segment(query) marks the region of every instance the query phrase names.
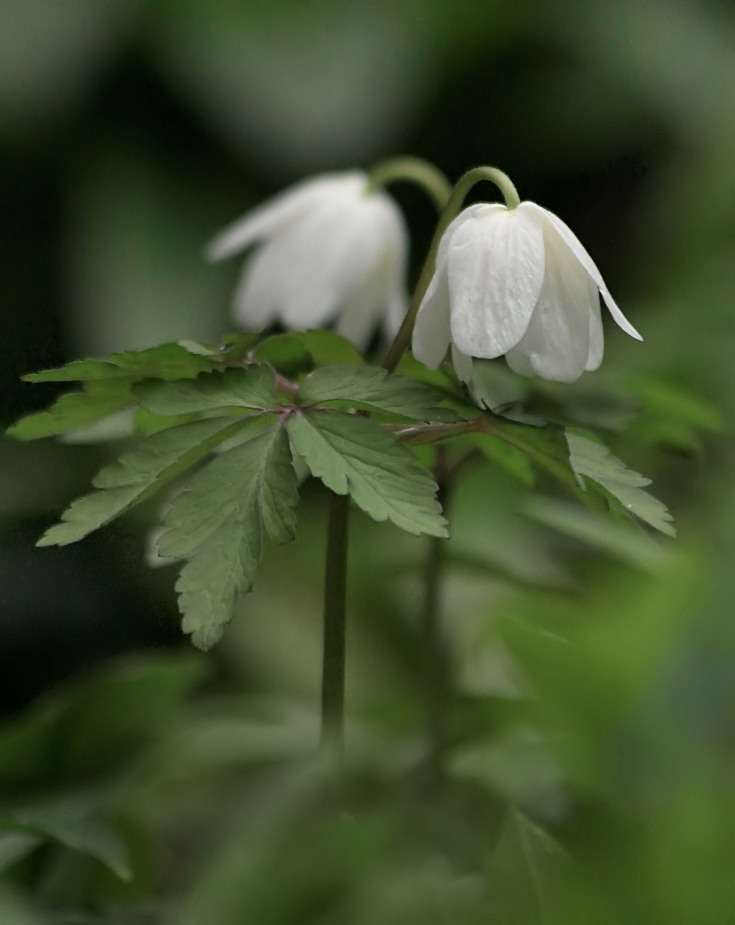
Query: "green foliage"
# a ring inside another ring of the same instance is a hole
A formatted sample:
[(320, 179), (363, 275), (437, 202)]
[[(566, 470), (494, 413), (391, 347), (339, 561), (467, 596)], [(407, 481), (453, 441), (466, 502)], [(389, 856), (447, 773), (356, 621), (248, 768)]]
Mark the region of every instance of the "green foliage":
[(599, 515), (574, 505), (555, 499), (536, 495), (526, 500), (522, 510), (537, 522), (549, 527), (590, 547), (595, 548), (636, 568), (654, 571), (659, 568), (664, 558), (664, 550), (651, 536), (638, 529), (634, 529), (630, 523)]
[(342, 402), (370, 410), (387, 411), (397, 415), (421, 421), (451, 422), (459, 420), (459, 416), (450, 409), (438, 407), (444, 398), (439, 391), (404, 377), (395, 375), (388, 376), (384, 370), (373, 367), (351, 367), (329, 366), (319, 368), (307, 376), (299, 390), (299, 403), (304, 406)]
[(472, 436), (472, 442), (486, 458), (495, 463), (508, 472), (522, 484), (528, 487), (533, 486), (535, 479), (533, 465), (530, 456), (521, 449), (493, 434), (478, 434)]
[[(408, 441), (437, 440), (459, 428), (458, 448), (470, 444), (528, 488), (535, 483), (535, 470), (545, 471), (594, 511), (610, 505), (617, 511), (633, 514), (671, 536), (671, 518), (665, 508), (642, 489), (649, 481), (627, 469), (602, 446), (549, 422), (540, 427), (485, 412), (472, 411), (445, 372), (425, 373), (408, 364), (418, 378), (387, 374), (383, 369), (365, 365), (346, 340), (330, 332), (312, 331), (259, 339), (253, 335), (231, 335), (220, 348), (188, 342), (118, 354), (105, 361), (80, 361), (29, 377), (35, 381), (82, 381), (84, 391), (61, 396), (49, 411), (27, 417), (9, 431), (12, 436), (28, 439), (66, 432), (128, 406), (138, 406), (135, 421), (142, 437), (93, 478), (95, 491), (76, 500), (38, 542), (42, 546), (74, 543), (169, 486), (175, 492), (156, 534), (155, 548), (158, 559), (185, 560), (177, 584), (184, 629), (202, 649), (213, 646), (232, 617), (241, 595), (252, 588), (263, 554), (265, 537), (278, 544), (295, 537), (297, 489), (303, 466), (335, 493), (347, 494), (377, 522), (388, 520), (413, 535), (448, 536), (432, 476), (392, 430), (397, 426), (368, 419), (366, 411), (419, 423), (405, 431)], [(614, 528), (529, 503), (525, 509), (536, 519), (618, 556), (624, 538)], [(181, 479), (195, 466), (197, 470), (182, 486)], [(308, 374), (300, 381), (286, 379), (286, 375)]]
[(254, 350), (255, 357), (261, 362), (270, 363), (280, 372), (290, 376), (294, 376), (312, 369), (316, 366), (341, 365), (362, 366), (365, 362), (363, 358), (349, 341), (333, 332), (321, 330), (302, 331), (272, 336), (260, 342)]
[(574, 492), (578, 493), (575, 478), (569, 462), (569, 450), (566, 442), (563, 428), (553, 424), (538, 427), (506, 420), (501, 420), (497, 429), (497, 438), (519, 450), (536, 465), (547, 472)]
[(272, 408), (278, 404), (275, 376), (271, 368), (262, 364), (256, 364), (245, 368), (233, 368), (201, 374), (195, 379), (170, 383), (156, 379), (147, 380), (135, 386), (133, 390), (135, 397), (142, 408), (157, 416), (172, 416), (202, 412), (208, 412), (225, 415), (245, 409), (262, 410)]
[(606, 496), (612, 500), (614, 507), (634, 515), (659, 531), (671, 537), (676, 535), (672, 516), (663, 504), (643, 489), (651, 480), (629, 469), (603, 445), (569, 431), (567, 437), (570, 453), (570, 463), (582, 486), (586, 487), (588, 479), (601, 488)]
[(24, 380), (31, 382), (48, 382), (83, 381), (114, 378), (138, 379), (150, 376), (166, 380), (174, 380), (196, 376), (200, 372), (213, 369), (213, 361), (206, 356), (191, 352), (177, 343), (169, 343), (140, 351), (128, 351), (111, 355), (107, 361), (86, 360), (74, 361), (63, 367), (25, 375)]
[(377, 521), (389, 520), (408, 532), (442, 537), (447, 535), (446, 523), (441, 516), (441, 508), (435, 497), (436, 485), (428, 473), (417, 465), (412, 451), (371, 421), (357, 416), (332, 411), (293, 416), (288, 422), (289, 435), (295, 451), (304, 459), (313, 475), (321, 479), (328, 488), (339, 494), (349, 493), (358, 505)]
[(517, 806), (511, 805), (491, 862), (490, 877), (501, 905), (505, 911), (504, 921), (509, 925), (548, 921), (560, 891), (560, 876), (567, 861), (559, 846), (548, 833)]
[(62, 434), (93, 422), (99, 421), (121, 410), (134, 404), (134, 398), (129, 389), (130, 379), (116, 379), (111, 382), (107, 380), (92, 380), (85, 383), (84, 391), (62, 394), (48, 410), (26, 416), (6, 431), (7, 435), (20, 440), (33, 440)]
[(314, 366), (342, 365), (361, 366), (365, 363), (364, 358), (350, 341), (334, 332), (319, 329), (300, 332), (292, 332), (289, 336), (294, 338), (308, 351)]
[(643, 379), (632, 382), (631, 391), (640, 404), (639, 412), (630, 429), (632, 438), (689, 454), (700, 454), (703, 448), (702, 433), (722, 431), (724, 424), (721, 414), (710, 404), (688, 390), (659, 380)]
[(184, 629), (199, 648), (208, 649), (218, 641), (225, 625), (231, 618), (240, 595), (251, 589), (262, 556), (264, 535), (277, 544), (294, 538), (296, 527), (297, 479), (291, 460), (286, 434), (280, 426), (274, 425), (222, 454), (185, 484), (164, 513), (161, 532), (156, 537), (157, 553), (164, 558), (188, 558), (176, 584)]
[(206, 456), (219, 445), (237, 434), (247, 422), (237, 422), (227, 425), (221, 419), (185, 423), (150, 437), (122, 455), (117, 462), (102, 469), (93, 479), (93, 485), (99, 490), (74, 501), (62, 515), (62, 522), (50, 528), (38, 542), (38, 546), (65, 545), (77, 541), (115, 518), (132, 506), (143, 501)]
[(13, 812), (5, 823), (17, 827), (18, 832), (37, 838), (36, 844), (25, 847), (30, 850), (35, 849), (42, 840), (54, 841), (74, 851), (87, 854), (105, 866), (116, 876), (122, 880), (130, 880), (132, 876), (129, 854), (123, 841), (117, 833), (100, 819), (90, 814), (83, 801), (71, 799), (27, 807)]
[[(114, 463), (103, 468), (93, 479), (94, 492), (75, 500), (39, 541), (39, 546), (66, 545), (79, 540), (171, 484), (175, 491), (156, 536), (156, 555), (161, 559), (186, 559), (176, 586), (185, 630), (202, 649), (212, 647), (231, 618), (241, 595), (251, 589), (263, 554), (263, 538), (282, 544), (295, 536), (297, 486), (302, 462), (334, 492), (350, 495), (375, 521), (389, 520), (411, 533), (447, 536), (433, 480), (409, 448), (379, 424), (349, 410), (363, 408), (423, 422), (451, 422), (459, 419), (453, 410), (440, 406), (444, 396), (432, 387), (355, 362), (354, 348), (344, 339), (324, 331), (272, 337), (260, 342), (250, 336), (230, 336), (222, 349), (188, 343), (114, 355), (107, 361), (82, 361), (34, 376), (34, 381), (84, 380), (85, 392), (61, 397), (51, 411), (27, 418), (10, 431), (22, 440), (58, 433), (107, 414), (111, 406), (93, 401), (98, 394), (112, 395), (113, 407), (138, 405), (136, 423), (143, 436)], [(274, 368), (289, 369), (337, 358), (342, 365), (317, 367), (300, 385), (275, 375)], [(183, 484), (174, 484), (196, 465), (200, 469)], [(328, 408), (335, 403), (349, 413)]]

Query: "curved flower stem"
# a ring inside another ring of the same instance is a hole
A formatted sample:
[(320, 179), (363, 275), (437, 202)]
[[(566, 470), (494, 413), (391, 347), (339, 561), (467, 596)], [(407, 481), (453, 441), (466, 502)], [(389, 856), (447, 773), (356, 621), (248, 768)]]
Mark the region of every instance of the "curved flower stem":
[(343, 753), (344, 743), (345, 660), (346, 642), (346, 580), (349, 510), (350, 496), (330, 493), (330, 502), (325, 573), (323, 624), (323, 657), (321, 703), (321, 747), (334, 749), (339, 757)]
[(473, 186), (483, 180), (490, 180), (501, 190), (507, 209), (515, 209), (521, 202), (515, 187), (506, 174), (494, 167), (482, 166), (470, 170), (463, 175), (455, 186), (441, 214), (423, 267), (406, 314), (400, 328), (388, 350), (381, 365), (389, 372), (393, 372), (409, 345), (418, 312), (434, 273), (437, 252), (442, 236), (461, 209), (466, 196)]
[(502, 171), (497, 168), (488, 166), (480, 166), (469, 170), (458, 181), (447, 204), (447, 211), (453, 209), (455, 215), (459, 213), (465, 198), (474, 185), (484, 180), (488, 180), (496, 185), (504, 198), (506, 207), (510, 210), (517, 208), (520, 203), (520, 198), (514, 185), (508, 176)]
[(446, 205), (452, 192), (452, 185), (443, 173), (431, 163), (422, 159), (408, 156), (401, 156), (382, 161), (373, 167), (368, 173), (368, 187), (366, 192), (369, 193), (392, 182), (403, 181), (411, 182), (421, 187), (432, 200), (438, 212), (442, 211)]

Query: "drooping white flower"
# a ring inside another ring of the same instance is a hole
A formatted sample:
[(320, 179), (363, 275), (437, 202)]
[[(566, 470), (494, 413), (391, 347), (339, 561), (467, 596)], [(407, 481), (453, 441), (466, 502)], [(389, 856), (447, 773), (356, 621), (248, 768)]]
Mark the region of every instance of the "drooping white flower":
[(594, 263), (575, 235), (558, 217), (532, 202), (522, 202), (515, 210), (499, 204), (477, 204), (464, 209), (447, 228), (438, 247), (435, 272), (420, 306), (413, 334), (413, 354), (432, 369), (441, 363), (450, 344), (458, 378), (468, 382), (472, 369), (471, 357), (492, 359), (504, 355), (510, 367), (520, 374), (571, 383), (585, 371), (599, 368), (603, 354), (603, 334), (598, 292), (618, 325), (633, 338), (642, 339), (617, 306)]
[(363, 350), (377, 325), (382, 323), (392, 337), (408, 307), (405, 288), (407, 233), (401, 213), (391, 198), (381, 190), (368, 191), (368, 177), (363, 171), (349, 172), (319, 176), (295, 185), (249, 213), (224, 230), (208, 247), (207, 254), (210, 260), (223, 259), (260, 243), (245, 265), (234, 299), (234, 317), (245, 328), (257, 330), (277, 321), (292, 330), (319, 327), (336, 320), (336, 330)]

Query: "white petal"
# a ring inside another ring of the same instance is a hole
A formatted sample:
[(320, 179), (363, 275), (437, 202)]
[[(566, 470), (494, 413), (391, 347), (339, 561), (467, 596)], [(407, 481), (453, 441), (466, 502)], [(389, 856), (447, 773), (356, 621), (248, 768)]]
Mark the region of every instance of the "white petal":
[(246, 330), (259, 330), (279, 319), (279, 310), (283, 297), (283, 286), (284, 282), (282, 252), (270, 242), (261, 247), (246, 260), (233, 298), (233, 316), (239, 325)]
[(455, 344), (452, 344), (451, 350), (452, 362), (456, 374), (460, 381), (465, 383), (469, 382), (472, 376), (472, 357), (460, 351)]
[(456, 229), (448, 242), (447, 260), (451, 307), (451, 323), (452, 339), (463, 352), (474, 357), (495, 358), (516, 345), (526, 331), (542, 285), (544, 269), (544, 249), (541, 223), (534, 216), (499, 205), (483, 205), (475, 214)]
[(436, 269), (418, 312), (412, 336), (412, 350), (415, 357), (431, 369), (436, 369), (444, 359), (450, 342), (450, 314), (449, 291), (446, 264), (446, 247), (443, 255), (440, 248), (437, 258)]
[(372, 285), (365, 288), (351, 298), (345, 305), (338, 315), (335, 330), (340, 334), (352, 342), (359, 351), (364, 352), (384, 312), (384, 301), (382, 292), (379, 287)]
[(296, 328), (318, 326), (336, 315), (340, 309), (374, 281), (381, 278), (383, 270), (384, 242), (380, 208), (368, 198), (348, 203), (338, 203), (316, 210), (303, 218), (289, 233), (289, 252), (291, 261), (288, 296), (282, 307), (283, 322), (289, 327)]
[(250, 211), (226, 228), (210, 242), (205, 251), (206, 258), (211, 261), (227, 258), (259, 240), (270, 237), (316, 205), (338, 198), (359, 196), (364, 189), (367, 181), (365, 174), (359, 171), (318, 176), (294, 185), (257, 208)]
[(396, 206), (390, 201), (390, 210), (386, 211), (383, 230), (384, 240), (384, 253), (382, 269), (385, 287), (385, 313), (383, 317), (383, 327), (388, 337), (392, 339), (400, 327), (408, 307), (408, 295), (406, 286), (408, 234), (402, 215)]
[(641, 335), (630, 323), (616, 304), (609, 291), (598, 268), (581, 243), (565, 223), (552, 213), (532, 202), (523, 202), (516, 211), (525, 210), (531, 214), (542, 215), (548, 225), (553, 228), (592, 279), (598, 288), (613, 318), (620, 327), (627, 333), (638, 340), (642, 340)]
[(576, 381), (584, 370), (590, 353), (590, 320), (595, 310), (599, 315), (599, 301), (597, 287), (559, 238), (553, 231), (546, 231), (544, 237), (546, 252), (546, 271), (539, 299), (526, 333), (516, 347), (508, 353), (507, 360), (513, 369), (525, 372), (529, 366), (534, 374), (547, 380), (569, 382)]
[(387, 339), (391, 340), (395, 337), (399, 330), (406, 314), (408, 307), (408, 300), (403, 290), (397, 291), (391, 290), (388, 295), (387, 309), (383, 319), (383, 329)]
[(589, 322), (589, 350), (585, 369), (588, 371), (596, 370), (601, 364), (603, 358), (604, 348), (604, 336), (600, 308), (598, 299), (590, 315)]
[(440, 239), (435, 260), (435, 270), (419, 309), (413, 333), (412, 348), (415, 357), (432, 369), (436, 369), (444, 359), (451, 339), (450, 320), (450, 307), (447, 271), (447, 258), (449, 243), (455, 231), (463, 224), (484, 208), (484, 204), (476, 204), (462, 211), (449, 225)]
[(535, 373), (533, 366), (529, 357), (523, 352), (520, 346), (516, 346), (506, 353), (505, 357), (509, 367), (515, 372), (521, 375), (529, 377), (533, 377)]

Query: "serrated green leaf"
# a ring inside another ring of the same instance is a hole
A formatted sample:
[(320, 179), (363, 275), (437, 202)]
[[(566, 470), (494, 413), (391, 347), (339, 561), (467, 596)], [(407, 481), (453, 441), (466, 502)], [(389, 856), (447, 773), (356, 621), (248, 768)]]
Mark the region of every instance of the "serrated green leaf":
[(176, 586), (184, 628), (199, 648), (208, 649), (217, 642), (234, 612), (239, 597), (252, 587), (261, 558), (264, 533), (274, 542), (282, 543), (294, 538), (296, 526), (297, 481), (285, 432), (280, 426), (273, 426), (223, 454), (194, 476), (174, 498), (164, 516), (163, 527), (156, 541), (158, 555), (165, 557), (190, 559), (182, 570)]
[(33, 382), (68, 381), (79, 381), (126, 377), (134, 379), (153, 377), (171, 380), (194, 377), (199, 373), (213, 369), (216, 362), (211, 357), (193, 353), (179, 343), (167, 343), (140, 351), (128, 351), (111, 355), (106, 361), (94, 360), (76, 360), (62, 367), (29, 374), (23, 377), (26, 381)]
[(201, 374), (195, 379), (168, 382), (155, 379), (146, 380), (133, 386), (133, 393), (142, 407), (155, 415), (163, 416), (218, 411), (225, 415), (241, 409), (259, 410), (276, 407), (279, 401), (275, 388), (276, 384), (275, 375), (271, 368), (262, 364), (254, 364), (245, 368), (232, 368)]
[(25, 381), (35, 383), (56, 381), (61, 382), (71, 382), (121, 377), (127, 377), (127, 373), (110, 362), (91, 359), (73, 361), (63, 366), (26, 374), (21, 378)]
[(100, 470), (91, 482), (98, 490), (75, 500), (63, 514), (61, 522), (48, 529), (38, 542), (37, 546), (66, 545), (77, 541), (115, 518), (133, 505), (145, 500), (167, 483), (204, 457), (213, 449), (247, 426), (247, 422), (241, 420), (227, 425), (221, 418), (183, 424), (143, 439), (139, 444), (124, 453), (118, 461)]
[(566, 436), (570, 452), (570, 463), (582, 486), (586, 487), (585, 478), (592, 480), (621, 505), (624, 510), (642, 520), (661, 532), (672, 537), (676, 536), (676, 530), (673, 524), (673, 517), (663, 503), (642, 489), (652, 482), (651, 480), (628, 468), (603, 445), (574, 433), (567, 432)]
[(436, 495), (437, 486), (429, 473), (418, 466), (414, 453), (375, 423), (362, 417), (334, 411), (316, 411), (291, 416), (287, 426), (294, 450), (304, 459), (313, 475), (321, 479), (328, 488), (339, 494), (349, 493), (358, 505), (376, 521), (389, 520), (410, 533), (447, 537), (447, 529)]
[(365, 366), (325, 366), (316, 369), (306, 377), (298, 392), (300, 405), (324, 404), (333, 401), (344, 401), (361, 407), (386, 411), (420, 421), (455, 422), (461, 418), (452, 409), (438, 407), (443, 398), (439, 391), (402, 376), (388, 374), (382, 368)]
[(86, 383), (84, 391), (64, 393), (46, 410), (29, 415), (9, 427), (5, 434), (19, 440), (32, 440), (58, 435), (101, 420), (106, 417), (132, 405), (135, 401), (129, 389), (129, 380), (125, 379), (110, 383), (104, 382)]

